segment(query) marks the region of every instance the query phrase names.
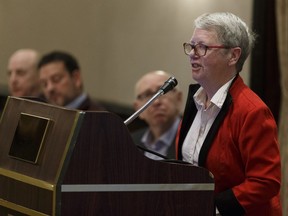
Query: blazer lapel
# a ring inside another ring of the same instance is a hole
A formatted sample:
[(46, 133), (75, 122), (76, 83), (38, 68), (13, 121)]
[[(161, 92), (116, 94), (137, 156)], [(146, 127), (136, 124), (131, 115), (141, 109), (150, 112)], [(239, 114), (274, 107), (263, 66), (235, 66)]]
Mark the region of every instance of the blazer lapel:
[(181, 160), (183, 159), (182, 155), (182, 151), (181, 151), (184, 140), (191, 126), (197, 112), (197, 110), (193, 97), (195, 93), (200, 87), (200, 85), (198, 84), (191, 84), (189, 87), (189, 91), (187, 99), (183, 117), (182, 119), (180, 131), (180, 136), (178, 142), (178, 150), (179, 148), (178, 155), (178, 159)]
[(221, 110), (220, 111), (212, 125), (205, 139), (199, 154), (198, 163), (198, 165), (204, 167), (208, 152), (216, 135), (216, 134), (228, 111), (231, 103), (232, 103), (232, 98), (230, 94), (228, 93), (224, 103)]

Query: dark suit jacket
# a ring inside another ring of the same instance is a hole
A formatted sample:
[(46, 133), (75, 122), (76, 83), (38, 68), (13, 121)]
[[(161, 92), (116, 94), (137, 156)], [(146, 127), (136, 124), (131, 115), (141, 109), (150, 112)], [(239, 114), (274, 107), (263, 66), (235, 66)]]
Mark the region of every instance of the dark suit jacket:
[(82, 103), (77, 109), (85, 111), (104, 111), (106, 110), (105, 107), (98, 102), (93, 100), (92, 102), (92, 100), (88, 95), (85, 100)]
[[(140, 129), (136, 131), (131, 134), (133, 140), (135, 144), (140, 146), (144, 148), (148, 148), (146, 146), (145, 147), (141, 141), (142, 138), (144, 134), (148, 128), (149, 127), (145, 127), (145, 128)], [(164, 156), (168, 157), (170, 159), (175, 159), (175, 137), (177, 136), (175, 136), (173, 141), (167, 151), (167, 152)], [(142, 152), (144, 153), (143, 150)]]

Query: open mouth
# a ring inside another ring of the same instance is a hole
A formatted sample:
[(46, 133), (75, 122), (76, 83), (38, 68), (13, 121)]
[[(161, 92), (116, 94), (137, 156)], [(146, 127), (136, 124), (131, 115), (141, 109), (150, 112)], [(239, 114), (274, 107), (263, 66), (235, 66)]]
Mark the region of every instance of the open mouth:
[(193, 69), (198, 69), (202, 67), (200, 64), (196, 63), (193, 63), (191, 64)]

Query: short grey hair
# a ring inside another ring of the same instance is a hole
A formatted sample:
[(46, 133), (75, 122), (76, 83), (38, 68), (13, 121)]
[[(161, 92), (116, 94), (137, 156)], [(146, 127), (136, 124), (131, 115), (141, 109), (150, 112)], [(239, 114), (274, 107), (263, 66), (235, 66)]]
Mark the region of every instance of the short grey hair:
[(256, 34), (249, 30), (247, 24), (234, 14), (227, 12), (220, 12), (216, 13), (206, 13), (198, 17), (194, 22), (196, 28), (203, 29), (209, 31), (215, 31), (217, 35), (219, 42), (226, 46), (231, 47), (240, 47), (242, 52), (240, 57), (236, 65), (237, 72), (241, 71), (245, 61), (249, 55), (254, 45)]

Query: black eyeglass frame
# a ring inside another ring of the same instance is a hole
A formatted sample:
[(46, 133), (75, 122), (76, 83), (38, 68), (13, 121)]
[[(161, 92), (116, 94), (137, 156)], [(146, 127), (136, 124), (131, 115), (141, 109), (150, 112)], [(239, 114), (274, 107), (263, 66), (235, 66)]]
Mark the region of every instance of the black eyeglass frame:
[[(232, 48), (227, 46), (221, 45), (211, 45), (209, 46), (202, 43), (193, 44), (185, 42), (184, 44), (183, 42), (184, 53), (189, 56), (191, 55), (192, 50), (194, 50), (195, 55), (199, 56), (200, 57), (205, 56), (207, 52), (208, 49), (211, 48), (228, 49)], [(204, 54), (200, 55), (197, 50), (197, 46), (201, 46), (200, 45), (204, 47), (205, 47), (205, 51)], [(185, 48), (188, 44), (191, 48), (191, 49), (190, 53), (187, 53)]]

